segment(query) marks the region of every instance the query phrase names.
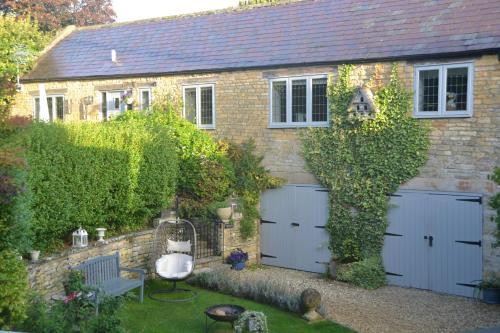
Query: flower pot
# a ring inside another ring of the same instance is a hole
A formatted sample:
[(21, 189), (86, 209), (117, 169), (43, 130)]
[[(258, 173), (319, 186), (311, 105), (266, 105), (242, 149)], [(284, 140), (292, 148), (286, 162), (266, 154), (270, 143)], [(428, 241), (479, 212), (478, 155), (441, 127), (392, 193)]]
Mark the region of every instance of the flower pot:
[(231, 217), (232, 211), (230, 207), (226, 207), (222, 208), (218, 208), (216, 211), (219, 218), (224, 222), (225, 222), (229, 221)]
[(37, 262), (39, 258), (40, 252), (39, 250), (32, 250), (34, 251), (30, 251), (30, 257), (32, 262)]
[(482, 288), (482, 298), (484, 302), (491, 304), (500, 304), (500, 288)]
[(245, 262), (240, 262), (236, 263), (233, 263), (232, 266), (233, 269), (239, 271), (244, 269), (245, 267)]

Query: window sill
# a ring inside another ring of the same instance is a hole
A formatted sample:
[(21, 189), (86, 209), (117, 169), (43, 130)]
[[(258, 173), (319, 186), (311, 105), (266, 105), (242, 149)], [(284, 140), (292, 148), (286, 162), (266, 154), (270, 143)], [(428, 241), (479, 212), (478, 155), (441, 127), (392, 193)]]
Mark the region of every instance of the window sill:
[(197, 128), (203, 130), (214, 130), (216, 129), (215, 126), (214, 126), (198, 127), (197, 125)]
[(268, 127), (268, 129), (288, 129), (299, 128), (318, 127), (329, 127), (330, 125), (329, 123), (325, 123), (313, 124), (307, 123), (309, 124), (270, 124)]
[(472, 114), (452, 114), (440, 115), (442, 114), (437, 115), (433, 114), (434, 115), (418, 114), (413, 114), (413, 117), (419, 119), (438, 119), (457, 118), (471, 118), (472, 116)]

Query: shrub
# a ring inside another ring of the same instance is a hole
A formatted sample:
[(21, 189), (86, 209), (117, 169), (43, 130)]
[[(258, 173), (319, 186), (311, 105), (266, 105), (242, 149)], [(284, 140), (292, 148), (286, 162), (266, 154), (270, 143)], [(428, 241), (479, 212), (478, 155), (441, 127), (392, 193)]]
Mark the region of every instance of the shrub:
[(243, 216), (240, 222), (240, 233), (243, 238), (248, 238), (253, 236), (255, 232), (255, 224), (260, 215), (257, 208), (259, 203), (261, 192), (266, 189), (278, 187), (282, 185), (284, 181), (283, 179), (271, 176), (270, 171), (261, 165), (263, 158), (255, 153), (255, 142), (251, 139), (239, 145), (232, 143), (229, 144), (228, 154), (234, 166), (235, 174), (234, 192), (240, 199), (239, 205)]
[(61, 245), (61, 241), (80, 225), (93, 234), (96, 227), (106, 227), (112, 232), (135, 230), (144, 226), (147, 219), (158, 213), (164, 207), (168, 206), (175, 191), (178, 168), (174, 145), (168, 132), (161, 128), (147, 126), (131, 118), (126, 121), (115, 121), (100, 123), (58, 124), (35, 123), (30, 130), (30, 138), (27, 155), (28, 164), (30, 168), (28, 183), (32, 194), (33, 228), (35, 245), (41, 250), (52, 250)]
[[(492, 246), (496, 247), (500, 246), (500, 193), (498, 193), (491, 198), (489, 203), (491, 208), (492, 208), (497, 211), (496, 212), (496, 217), (492, 217), (492, 218), (496, 223), (497, 227), (496, 234), (495, 234), (497, 241)], [(493, 173), (494, 174), (489, 177), (498, 185), (500, 185), (500, 167), (496, 167)]]
[(227, 147), (223, 144), (214, 140), (210, 135), (204, 131), (197, 129), (195, 125), (187, 121), (179, 116), (179, 107), (169, 98), (159, 96), (149, 112), (133, 112), (124, 114), (119, 120), (133, 119), (152, 127), (160, 127), (167, 131), (174, 142), (179, 160), (179, 173), (177, 187), (177, 193), (181, 198), (181, 215), (186, 218), (205, 216), (209, 214), (207, 206), (214, 201), (222, 201), (230, 195), (232, 185), (234, 181), (234, 171), (231, 162), (227, 157)]
[(29, 229), (31, 217), (29, 206), (30, 200), (30, 196), (26, 184), (27, 173), (22, 144), (25, 138), (21, 128), (27, 124), (23, 121), (16, 122), (12, 124), (0, 131), (0, 225), (0, 251), (5, 249), (14, 250), (20, 253), (25, 253), (31, 249), (31, 242)]
[(271, 304), (283, 309), (294, 312), (300, 312), (300, 292), (291, 288), (290, 284), (283, 281), (275, 281), (267, 279), (251, 280), (238, 276), (238, 278), (229, 275), (222, 270), (215, 270), (202, 272), (189, 279), (188, 283), (205, 288), (214, 290), (229, 294), (237, 297), (241, 297), (257, 301), (263, 303)]
[[(70, 332), (93, 333), (114, 333), (125, 332), (121, 326), (121, 322), (117, 315), (123, 301), (123, 297), (111, 297), (100, 294), (97, 288), (90, 287), (84, 285), (82, 275), (70, 273), (69, 278), (64, 284), (70, 286), (69, 293), (64, 301), (49, 307), (45, 301), (37, 295), (32, 298), (28, 310), (28, 318), (23, 324), (23, 329), (31, 332), (44, 333), (66, 333)], [(100, 300), (99, 307), (99, 311), (97, 316), (93, 294), (97, 293)]]
[(18, 258), (18, 254), (12, 251), (6, 250), (0, 252), (0, 329), (11, 329), (17, 324), (24, 320), (27, 303), (28, 281), (27, 272), (24, 262)]
[(337, 272), (337, 280), (345, 282), (368, 289), (375, 289), (386, 284), (386, 275), (383, 267), (382, 258), (378, 257), (372, 257), (360, 261), (341, 265)]

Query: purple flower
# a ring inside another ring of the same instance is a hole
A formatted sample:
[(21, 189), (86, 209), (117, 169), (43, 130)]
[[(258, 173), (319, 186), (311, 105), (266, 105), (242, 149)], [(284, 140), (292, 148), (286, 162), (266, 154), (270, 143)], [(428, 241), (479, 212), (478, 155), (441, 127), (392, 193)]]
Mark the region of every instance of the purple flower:
[(246, 252), (244, 252), (240, 249), (236, 249), (231, 252), (228, 258), (228, 261), (232, 264), (234, 264), (242, 262), (246, 262), (248, 259), (248, 253)]

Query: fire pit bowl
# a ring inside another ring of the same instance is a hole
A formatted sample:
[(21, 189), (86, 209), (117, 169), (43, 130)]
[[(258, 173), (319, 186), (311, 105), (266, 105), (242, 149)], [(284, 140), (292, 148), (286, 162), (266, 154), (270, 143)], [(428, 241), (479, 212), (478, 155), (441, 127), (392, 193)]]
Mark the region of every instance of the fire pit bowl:
[(245, 312), (245, 308), (237, 305), (225, 304), (215, 305), (210, 307), (205, 310), (205, 314), (212, 319), (216, 321), (231, 322), (231, 323), (237, 320), (240, 315)]

